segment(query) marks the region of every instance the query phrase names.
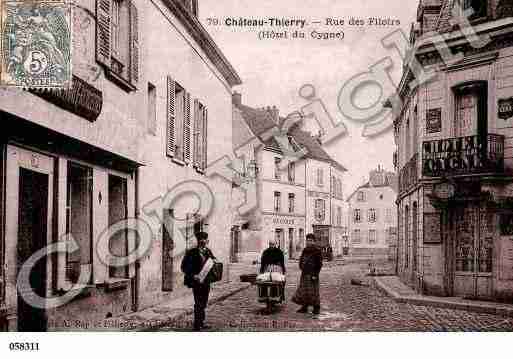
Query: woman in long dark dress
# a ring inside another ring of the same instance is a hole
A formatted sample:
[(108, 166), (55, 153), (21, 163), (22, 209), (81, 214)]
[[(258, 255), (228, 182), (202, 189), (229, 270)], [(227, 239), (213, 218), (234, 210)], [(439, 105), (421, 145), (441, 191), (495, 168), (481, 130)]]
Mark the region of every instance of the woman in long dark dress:
[(308, 234), (306, 237), (306, 246), (301, 255), (299, 263), (301, 274), (300, 282), (292, 301), (302, 306), (298, 311), (300, 313), (306, 313), (309, 306), (313, 306), (313, 314), (319, 314), (320, 310), (319, 277), (322, 266), (322, 251), (314, 244), (315, 238), (314, 234)]

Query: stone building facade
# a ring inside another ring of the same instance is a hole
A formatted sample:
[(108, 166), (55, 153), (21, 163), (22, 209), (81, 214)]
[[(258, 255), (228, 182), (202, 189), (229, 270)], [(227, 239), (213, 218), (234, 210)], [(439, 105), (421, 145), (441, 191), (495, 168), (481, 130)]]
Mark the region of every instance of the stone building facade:
[[(513, 296), (513, 261), (511, 253), (512, 240), (510, 226), (512, 216), (511, 197), (513, 186), (511, 179), (513, 164), (512, 144), (513, 52), (513, 9), (510, 1), (497, 0), (461, 2), (463, 9), (452, 11), (457, 4), (453, 1), (420, 1), (416, 25), (412, 26), (411, 45), (415, 47), (415, 57), (426, 71), (434, 71), (437, 76), (427, 83), (412, 85), (413, 73), (406, 66), (398, 91), (403, 104), (400, 113), (395, 119), (396, 161), (399, 173), (398, 218), (399, 223), (398, 254), (398, 272), (402, 279), (420, 292), (435, 295), (500, 300), (510, 300)], [(481, 40), (480, 44), (464, 36), (460, 29), (468, 22)], [(447, 52), (438, 52), (445, 47), (462, 57), (449, 61)], [(432, 31), (443, 35), (444, 43), (435, 43)], [(467, 11), (462, 21), (462, 10)]]
[[(234, 108), (234, 137), (236, 152), (244, 163), (239, 163), (239, 173), (245, 173), (249, 182), (244, 190), (254, 191), (254, 196), (257, 201), (255, 208), (238, 217), (235, 223), (233, 249), (235, 247), (234, 260), (250, 262), (258, 260), (263, 250), (267, 248), (269, 239), (275, 239), (288, 258), (298, 258), (305, 244), (305, 235), (311, 232), (316, 234), (327, 255), (335, 248), (342, 248), (339, 244), (334, 245), (333, 239), (342, 240), (339, 231), (342, 226), (342, 179), (345, 168), (332, 159), (323, 149), (319, 141), (308, 133), (295, 126), (291, 127), (286, 137), (291, 151), (305, 150), (306, 155), (295, 161), (283, 163), (286, 159), (281, 148), (274, 138), (269, 139), (264, 136), (269, 130), (280, 127), (285, 119), (280, 117), (277, 108), (257, 109), (242, 105), (241, 94), (235, 94), (233, 98)], [(340, 208), (340, 220), (333, 225), (332, 208)], [(233, 196), (234, 202), (240, 202), (240, 190)]]
[(396, 250), (397, 216), (397, 207), (395, 202), (397, 198), (396, 177), (394, 173), (386, 171), (382, 168), (378, 167), (379, 168), (370, 172), (369, 181), (357, 188), (347, 199), (348, 205), (348, 218), (350, 238), (349, 253), (350, 256), (365, 256), (385, 258), (395, 258)]
[[(4, 124), (0, 142), (0, 330), (41, 331), (47, 330), (118, 329), (102, 327), (103, 320), (144, 308), (173, 295), (184, 286), (179, 272), (180, 250), (184, 250), (197, 228), (210, 232), (212, 249), (223, 262), (229, 263), (230, 221), (224, 217), (231, 209), (220, 200), (206, 218), (191, 217), (189, 222), (173, 223), (173, 210), (191, 212), (189, 203), (168, 203), (161, 199), (185, 179), (194, 180), (223, 198), (230, 198), (230, 182), (205, 176), (206, 163), (231, 151), (231, 132), (223, 129), (231, 124), (231, 87), (240, 83), (239, 77), (197, 19), (197, 1), (80, 0), (73, 5), (73, 83), (70, 89), (62, 91), (30, 91), (14, 88), (0, 88), (0, 117)], [(125, 257), (135, 249), (142, 240), (127, 226), (134, 218), (146, 222), (151, 230), (151, 249), (142, 257), (121, 266), (115, 264), (115, 257)], [(37, 257), (41, 253), (48, 253), (32, 267), (28, 281), (17, 280), (28, 259)], [(28, 304), (24, 296), (35, 294), (46, 298), (42, 307)], [(106, 237), (106, 230), (116, 224), (121, 224), (118, 231)], [(53, 306), (51, 298), (71, 298)], [(77, 282), (84, 284), (84, 288), (78, 289)]]

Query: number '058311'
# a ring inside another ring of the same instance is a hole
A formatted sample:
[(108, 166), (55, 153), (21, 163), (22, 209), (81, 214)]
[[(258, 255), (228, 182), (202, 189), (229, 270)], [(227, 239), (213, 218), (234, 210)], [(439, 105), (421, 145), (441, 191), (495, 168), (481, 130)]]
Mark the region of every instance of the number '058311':
[(39, 351), (39, 343), (35, 342), (11, 342), (9, 345), (9, 350), (12, 351)]

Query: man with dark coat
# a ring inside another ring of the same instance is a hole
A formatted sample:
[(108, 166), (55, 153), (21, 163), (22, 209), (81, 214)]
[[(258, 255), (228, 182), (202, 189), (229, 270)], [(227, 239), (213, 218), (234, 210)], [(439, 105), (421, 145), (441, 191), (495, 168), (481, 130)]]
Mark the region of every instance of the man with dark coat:
[(208, 259), (216, 260), (216, 259), (211, 250), (207, 248), (208, 240), (208, 234), (204, 232), (196, 233), (197, 246), (187, 251), (183, 259), (181, 266), (182, 271), (184, 274), (184, 284), (193, 290), (194, 302), (194, 330), (198, 331), (202, 329), (209, 329), (209, 327), (204, 325), (205, 315), (205, 310), (207, 306), (210, 289), (210, 284), (206, 279), (201, 283), (199, 275)]
[(301, 308), (297, 311), (300, 313), (306, 313), (309, 306), (313, 306), (313, 314), (320, 314), (319, 276), (322, 266), (322, 252), (315, 244), (315, 234), (308, 234), (306, 237), (306, 246), (301, 255), (299, 263), (299, 266), (302, 272), (301, 274), (299, 286), (292, 300), (295, 303), (301, 305)]
[(261, 259), (260, 273), (263, 273), (267, 271), (272, 271), (273, 267), (278, 267), (282, 270), (282, 275), (286, 273), (285, 265), (284, 256), (283, 252), (276, 246), (276, 242), (272, 239), (269, 243), (269, 247), (263, 253)]

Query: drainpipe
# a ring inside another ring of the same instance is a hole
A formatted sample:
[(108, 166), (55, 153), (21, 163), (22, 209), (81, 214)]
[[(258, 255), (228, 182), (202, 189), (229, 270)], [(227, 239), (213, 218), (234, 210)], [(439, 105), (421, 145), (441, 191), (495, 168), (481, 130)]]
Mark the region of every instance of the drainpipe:
[[(139, 294), (140, 269), (140, 259), (135, 260), (135, 276), (133, 282), (133, 289), (132, 287), (134, 297), (133, 308), (134, 313), (139, 310), (139, 305), (140, 301)], [(134, 175), (135, 177), (135, 218), (139, 220), (140, 214), (140, 201), (139, 178), (139, 168), (136, 168)]]

